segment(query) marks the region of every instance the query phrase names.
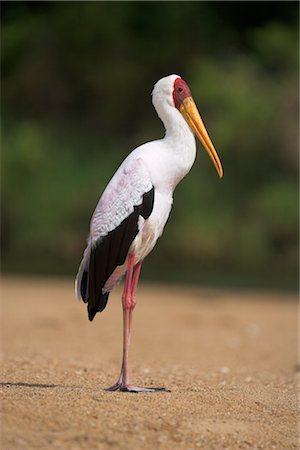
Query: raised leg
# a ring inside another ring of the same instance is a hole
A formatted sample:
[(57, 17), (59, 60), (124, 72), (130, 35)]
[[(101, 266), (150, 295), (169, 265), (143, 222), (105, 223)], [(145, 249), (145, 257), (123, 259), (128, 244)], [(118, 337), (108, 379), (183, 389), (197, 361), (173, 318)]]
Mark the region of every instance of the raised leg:
[(136, 305), (136, 292), (140, 274), (142, 263), (142, 261), (141, 261), (136, 265), (132, 279), (131, 290), (131, 303), (132, 311)]
[(116, 384), (105, 390), (110, 391), (118, 391), (138, 393), (139, 392), (149, 392), (166, 391), (166, 388), (146, 388), (129, 385), (128, 378), (129, 380), (128, 369), (128, 355), (131, 333), (132, 314), (136, 303), (136, 293), (142, 262), (137, 263), (134, 271), (134, 256), (129, 254), (128, 261), (128, 266), (122, 298), (123, 312), (123, 356), (120, 376)]
[(129, 340), (128, 345), (130, 345), (131, 333), (132, 318), (133, 314), (133, 309), (135, 308), (136, 304), (136, 292), (140, 273), (142, 264), (141, 260), (136, 266), (133, 273), (131, 287), (131, 297), (130, 301), (129, 320)]

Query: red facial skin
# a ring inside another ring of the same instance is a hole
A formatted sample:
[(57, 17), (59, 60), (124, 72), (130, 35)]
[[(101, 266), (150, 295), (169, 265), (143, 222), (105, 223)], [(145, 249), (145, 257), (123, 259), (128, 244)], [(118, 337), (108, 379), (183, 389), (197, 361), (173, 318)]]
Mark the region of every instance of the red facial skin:
[(182, 103), (185, 98), (190, 97), (192, 96), (191, 92), (188, 86), (184, 80), (182, 78), (178, 77), (174, 82), (173, 97), (175, 107), (179, 110)]

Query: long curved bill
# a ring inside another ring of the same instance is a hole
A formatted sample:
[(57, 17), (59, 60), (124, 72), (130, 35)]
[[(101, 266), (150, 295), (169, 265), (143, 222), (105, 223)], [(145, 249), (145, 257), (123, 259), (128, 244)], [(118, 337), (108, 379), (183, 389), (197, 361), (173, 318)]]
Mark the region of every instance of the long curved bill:
[(205, 127), (197, 108), (195, 103), (192, 97), (186, 97), (182, 102), (180, 107), (180, 111), (186, 121), (190, 127), (195, 133), (208, 153), (217, 171), (220, 178), (224, 177), (223, 176), (223, 170), (221, 162), (208, 134)]

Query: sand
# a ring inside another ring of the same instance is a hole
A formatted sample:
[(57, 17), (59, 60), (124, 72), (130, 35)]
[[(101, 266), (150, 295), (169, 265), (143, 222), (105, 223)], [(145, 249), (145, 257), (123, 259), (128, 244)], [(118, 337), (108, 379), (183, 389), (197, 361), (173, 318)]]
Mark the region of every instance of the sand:
[(73, 299), (73, 280), (4, 278), (2, 282), (3, 314), (3, 367), (1, 379), (2, 403), (2, 426), (1, 441), (3, 450), (30, 449), (70, 449), (74, 450), (111, 449), (149, 450), (160, 449), (298, 449), (297, 417), (298, 411), (296, 391), (299, 368), (297, 361), (297, 299), (296, 295), (267, 292), (228, 291), (177, 286), (141, 285), (138, 292), (138, 304), (135, 311), (130, 359), (131, 382), (135, 384), (167, 387), (172, 392), (144, 393), (110, 393), (102, 390), (115, 382), (119, 374), (121, 353), (122, 321), (119, 288), (112, 294), (107, 309), (91, 323), (87, 320), (85, 305)]

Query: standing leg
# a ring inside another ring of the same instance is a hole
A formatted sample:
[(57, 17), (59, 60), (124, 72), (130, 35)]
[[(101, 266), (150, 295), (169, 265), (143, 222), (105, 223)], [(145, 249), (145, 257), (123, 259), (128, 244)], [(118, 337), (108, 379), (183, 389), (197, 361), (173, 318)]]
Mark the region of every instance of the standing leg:
[(131, 306), (131, 288), (133, 272), (134, 264), (134, 256), (129, 254), (128, 261), (128, 265), (122, 297), (123, 313), (123, 354), (121, 370), (120, 376), (116, 384), (105, 390), (111, 391), (120, 390), (121, 386), (127, 383), (128, 377), (128, 352), (130, 337), (130, 328), (131, 316), (130, 312)]
[(134, 272), (134, 256), (129, 254), (128, 261), (128, 266), (122, 298), (123, 310), (123, 356), (121, 372), (119, 379), (116, 384), (105, 390), (112, 391), (116, 391), (118, 390), (128, 392), (147, 392), (166, 391), (166, 388), (146, 388), (129, 385), (128, 380), (129, 379), (128, 372), (128, 354), (131, 332), (132, 313), (136, 303), (136, 291), (142, 262), (138, 262)]

